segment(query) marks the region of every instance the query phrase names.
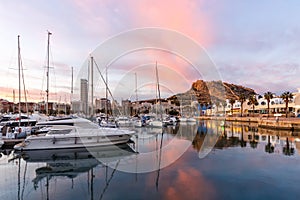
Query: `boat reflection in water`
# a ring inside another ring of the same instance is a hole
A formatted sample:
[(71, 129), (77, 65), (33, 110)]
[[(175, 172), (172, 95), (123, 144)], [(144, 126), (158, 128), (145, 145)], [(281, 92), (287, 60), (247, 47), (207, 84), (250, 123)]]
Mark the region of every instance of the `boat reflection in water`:
[[(118, 162), (131, 156), (137, 154), (127, 143), (122, 145), (114, 145), (101, 147), (85, 148), (67, 149), (51, 150), (35, 151), (17, 152), (16, 155), (22, 158), (26, 161), (26, 165), (31, 164), (45, 163), (44, 165), (35, 169), (35, 177), (32, 181), (34, 185), (35, 190), (41, 186), (46, 186), (47, 200), (49, 196), (49, 192), (50, 180), (54, 178), (56, 179), (59, 178), (65, 179), (66, 178), (73, 179), (79, 176), (84, 173), (88, 173), (88, 177), (90, 181), (89, 186), (92, 193), (93, 193), (93, 178), (95, 177), (93, 169), (100, 166), (105, 168), (109, 163), (114, 162)], [(43, 180), (46, 181), (46, 184), (42, 184)]]

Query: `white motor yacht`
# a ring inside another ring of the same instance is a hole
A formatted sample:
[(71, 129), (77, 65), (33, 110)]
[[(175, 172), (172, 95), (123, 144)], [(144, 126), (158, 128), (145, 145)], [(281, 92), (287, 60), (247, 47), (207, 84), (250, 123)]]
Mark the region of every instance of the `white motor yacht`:
[(36, 125), (43, 126), (51, 126), (50, 131), (44, 134), (32, 135), (28, 137), (21, 143), (14, 146), (14, 150), (33, 150), (56, 149), (76, 148), (89, 147), (95, 147), (127, 143), (135, 132), (131, 130), (127, 129), (112, 128), (104, 127), (100, 127), (96, 124), (86, 119), (80, 118), (71, 118), (67, 119), (57, 120), (39, 123)]

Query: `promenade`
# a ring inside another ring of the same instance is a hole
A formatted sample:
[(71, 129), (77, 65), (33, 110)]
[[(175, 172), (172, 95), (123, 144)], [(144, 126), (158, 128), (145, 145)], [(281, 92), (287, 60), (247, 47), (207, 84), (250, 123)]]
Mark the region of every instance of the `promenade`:
[(200, 116), (196, 118), (198, 119), (207, 120), (215, 119), (213, 120), (221, 120), (238, 122), (257, 123), (259, 128), (263, 128), (280, 130), (299, 131), (300, 131), (300, 118), (290, 118), (280, 117), (277, 119), (274, 117), (252, 117), (246, 116), (248, 117), (234, 117), (230, 116), (225, 117), (205, 116)]

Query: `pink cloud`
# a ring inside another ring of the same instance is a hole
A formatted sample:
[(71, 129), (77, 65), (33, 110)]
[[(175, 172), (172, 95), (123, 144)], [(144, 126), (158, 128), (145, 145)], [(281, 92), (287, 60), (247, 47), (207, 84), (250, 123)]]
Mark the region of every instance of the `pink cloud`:
[(119, 28), (117, 26), (123, 27), (122, 30), (126, 30), (134, 28), (149, 27), (158, 27), (170, 29), (183, 33), (199, 42), (201, 44), (206, 46), (213, 42), (213, 22), (210, 15), (209, 16), (203, 12), (199, 12), (200, 8), (204, 6), (204, 0), (198, 1), (167, 0), (161, 1), (136, 1), (128, 0), (122, 1), (112, 0), (108, 1), (106, 0), (102, 1), (90, 0), (86, 1), (77, 0), (70, 3), (78, 10), (79, 18), (83, 24), (86, 24), (86, 28), (92, 29), (96, 29), (104, 31), (108, 34)]
[(199, 7), (201, 7), (204, 1), (192, 1), (170, 0), (163, 1), (130, 1), (126, 8), (128, 8), (132, 14), (132, 23), (136, 27), (141, 27), (150, 26), (166, 28), (181, 32), (186, 35), (194, 39), (203, 45), (209, 45), (213, 40), (213, 33), (212, 22), (209, 17), (204, 14), (199, 14)]

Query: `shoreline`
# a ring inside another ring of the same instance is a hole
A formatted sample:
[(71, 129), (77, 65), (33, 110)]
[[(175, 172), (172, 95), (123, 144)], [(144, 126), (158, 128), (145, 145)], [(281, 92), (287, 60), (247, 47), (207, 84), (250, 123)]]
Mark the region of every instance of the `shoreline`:
[(279, 130), (299, 131), (300, 131), (300, 118), (285, 118), (281, 117), (277, 120), (273, 117), (225, 117), (205, 116), (199, 116), (194, 118), (204, 120), (221, 120), (235, 122), (258, 123), (257, 124), (259, 128), (261, 128)]

